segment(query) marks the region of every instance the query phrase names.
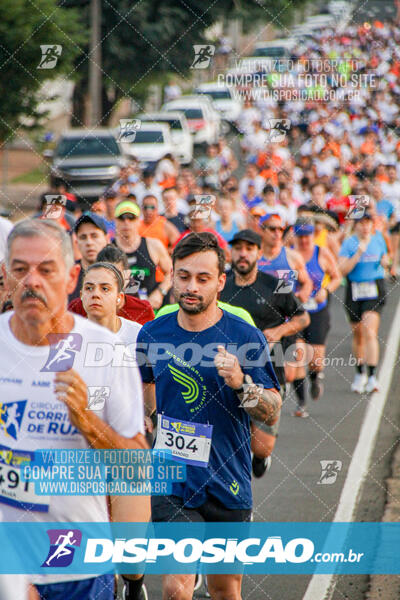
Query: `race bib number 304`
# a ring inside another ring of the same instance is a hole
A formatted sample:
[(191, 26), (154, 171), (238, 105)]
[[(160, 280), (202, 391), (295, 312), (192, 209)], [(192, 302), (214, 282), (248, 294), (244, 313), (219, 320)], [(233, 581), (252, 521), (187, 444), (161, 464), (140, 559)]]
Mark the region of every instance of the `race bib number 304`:
[(21, 479), (21, 469), (28, 464), (33, 457), (33, 453), (13, 450), (4, 446), (0, 446), (0, 503), (4, 503), (19, 509), (43, 512), (48, 512), (49, 508), (49, 496), (37, 495), (34, 490), (34, 482), (27, 481)]
[(157, 434), (155, 448), (167, 450), (171, 452), (173, 459), (184, 462), (191, 465), (202, 467), (207, 467), (211, 448), (211, 443), (213, 426), (199, 423), (183, 421), (169, 417), (165, 415), (158, 414)]

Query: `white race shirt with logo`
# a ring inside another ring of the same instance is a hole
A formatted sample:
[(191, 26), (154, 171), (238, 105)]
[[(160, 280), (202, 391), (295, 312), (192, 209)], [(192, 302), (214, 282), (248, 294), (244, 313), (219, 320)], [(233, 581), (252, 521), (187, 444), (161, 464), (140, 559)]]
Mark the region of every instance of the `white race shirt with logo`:
[[(9, 323), (12, 313), (0, 315), (0, 338), (2, 342), (0, 352), (0, 463), (2, 475), (0, 486), (0, 503), (4, 521), (85, 522), (102, 522), (109, 521), (105, 496), (44, 496), (35, 494), (32, 481), (28, 486), (18, 478), (18, 464), (21, 459), (32, 456), (33, 451), (40, 449), (74, 449), (89, 448), (86, 439), (70, 422), (66, 405), (57, 399), (53, 390), (55, 372), (42, 371), (48, 359), (50, 346), (29, 346), (19, 342), (11, 332)], [(114, 345), (120, 343), (119, 338), (109, 331), (75, 314), (75, 323), (71, 334), (78, 334), (83, 337), (81, 350), (74, 353), (72, 368), (77, 371), (87, 385), (108, 389), (108, 395), (102, 408), (95, 413), (121, 435), (130, 438), (144, 431), (144, 420), (142, 386), (138, 370), (129, 366), (121, 366), (121, 360), (113, 365)], [(80, 579), (88, 576), (68, 576), (56, 575), (44, 578), (46, 582)], [(101, 348), (104, 352), (100, 361), (101, 352), (96, 353), (95, 348)], [(34, 580), (39, 584), (42, 580), (41, 576), (35, 576)]]

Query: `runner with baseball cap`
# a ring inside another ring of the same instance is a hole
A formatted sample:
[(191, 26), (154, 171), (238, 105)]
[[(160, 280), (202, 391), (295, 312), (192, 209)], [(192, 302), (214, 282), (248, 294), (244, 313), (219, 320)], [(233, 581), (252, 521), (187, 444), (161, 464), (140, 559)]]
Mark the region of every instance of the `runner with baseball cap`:
[[(330, 328), (329, 294), (334, 292), (341, 284), (341, 274), (336, 265), (335, 258), (327, 247), (319, 247), (314, 240), (315, 226), (306, 219), (300, 219), (294, 224), (295, 248), (305, 261), (308, 274), (313, 284), (313, 289), (309, 299), (303, 306), (309, 312), (311, 323), (297, 336), (309, 345), (306, 354), (308, 364), (310, 383), (310, 391), (312, 399), (316, 401), (323, 395), (323, 375), (326, 339)], [(298, 397), (298, 406), (294, 416), (304, 417), (308, 416), (305, 407), (305, 395)], [(301, 367), (302, 374), (296, 376), (296, 380), (304, 387), (305, 368)]]
[(78, 249), (81, 255), (81, 259), (76, 262), (80, 265), (80, 271), (76, 287), (69, 296), (69, 302), (79, 297), (82, 285), (83, 275), (86, 268), (91, 264), (96, 262), (98, 253), (108, 244), (107, 229), (107, 225), (104, 219), (100, 216), (87, 210), (76, 222), (73, 231), (75, 235)]
[[(307, 301), (312, 291), (312, 283), (307, 272), (304, 260), (297, 251), (283, 246), (283, 233), (284, 229), (281, 217), (274, 213), (266, 213), (259, 221), (262, 234), (262, 255), (258, 262), (258, 267), (261, 272), (268, 273), (279, 279), (280, 283), (279, 292), (283, 292), (288, 289), (292, 289), (302, 304)], [(285, 362), (285, 375), (287, 383), (292, 383), (297, 397), (304, 398), (304, 374), (299, 378), (299, 367), (297, 357), (301, 357), (301, 353), (294, 352), (291, 360)], [(282, 342), (287, 355), (288, 348), (296, 348), (296, 336), (286, 336)]]
[[(155, 310), (161, 307), (170, 288), (170, 274), (172, 266), (171, 260), (167, 250), (160, 240), (151, 237), (145, 238), (139, 234), (139, 223), (140, 209), (136, 203), (128, 200), (118, 204), (115, 211), (116, 223), (116, 244), (127, 256), (132, 278), (132, 286), (141, 299), (148, 299)], [(126, 289), (126, 293), (131, 293), (131, 285)]]
[[(245, 308), (250, 312), (258, 328), (262, 330), (265, 336), (270, 343), (270, 350), (274, 357), (274, 367), (282, 392), (285, 387), (284, 360), (281, 341), (284, 336), (296, 334), (309, 324), (310, 318), (295, 295), (293, 291), (282, 294), (276, 292), (279, 281), (270, 274), (261, 272), (257, 267), (257, 261), (261, 254), (261, 236), (250, 229), (244, 229), (235, 234), (229, 243), (232, 247), (232, 270), (227, 275), (226, 284), (220, 295), (221, 299), (232, 304)], [(271, 463), (271, 454), (274, 448), (278, 432), (279, 422), (271, 426), (260, 424), (255, 424), (252, 420), (251, 424), (252, 438), (251, 447), (253, 452), (252, 469), (255, 477), (261, 477), (269, 467)]]

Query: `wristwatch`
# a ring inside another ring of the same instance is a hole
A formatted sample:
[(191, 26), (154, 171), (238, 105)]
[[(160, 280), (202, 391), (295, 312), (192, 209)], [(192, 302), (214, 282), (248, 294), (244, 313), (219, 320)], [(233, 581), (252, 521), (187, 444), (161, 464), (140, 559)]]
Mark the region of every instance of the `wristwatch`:
[(167, 295), (169, 290), (165, 290), (160, 287), (162, 286), (159, 286), (158, 289), (164, 298)]

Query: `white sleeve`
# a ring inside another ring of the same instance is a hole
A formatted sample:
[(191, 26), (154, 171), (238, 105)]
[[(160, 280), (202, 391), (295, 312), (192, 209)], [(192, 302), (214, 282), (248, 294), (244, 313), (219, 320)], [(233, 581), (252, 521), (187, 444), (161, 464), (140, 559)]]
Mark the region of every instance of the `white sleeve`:
[(105, 420), (116, 432), (125, 437), (130, 438), (134, 437), (137, 433), (144, 433), (144, 414), (142, 382), (140, 377), (138, 365), (130, 367), (117, 366), (111, 368), (112, 373), (110, 387), (110, 396), (106, 404), (106, 409)]

